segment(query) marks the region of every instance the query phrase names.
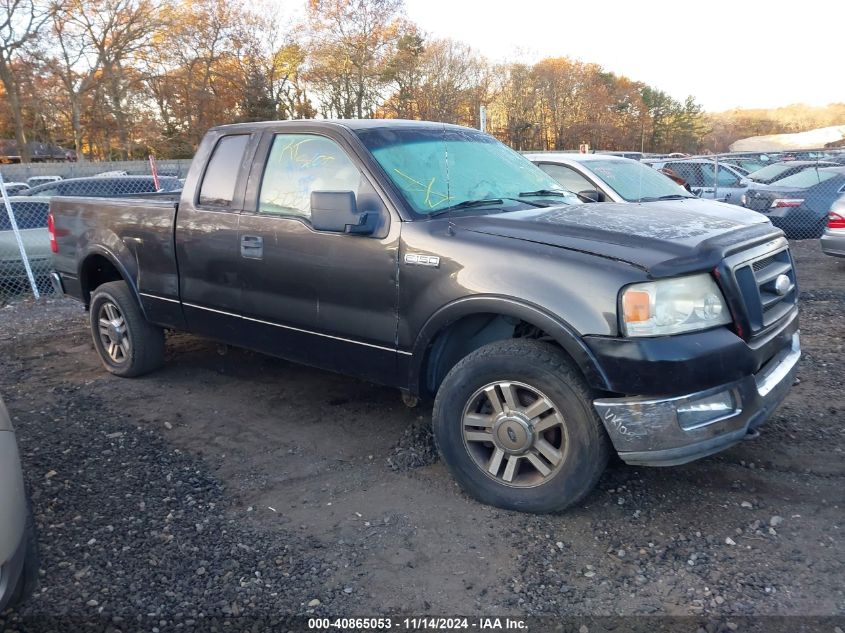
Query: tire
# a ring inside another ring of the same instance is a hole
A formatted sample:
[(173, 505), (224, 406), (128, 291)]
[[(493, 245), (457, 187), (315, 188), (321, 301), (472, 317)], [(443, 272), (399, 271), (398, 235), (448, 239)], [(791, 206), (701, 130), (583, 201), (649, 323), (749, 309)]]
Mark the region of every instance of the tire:
[(433, 412), (433, 428), (436, 445), (445, 463), (463, 490), (483, 503), (506, 509), (537, 513), (560, 511), (582, 500), (594, 487), (606, 466), (611, 452), (609, 438), (591, 403), (593, 395), (580, 373), (562, 351), (550, 344), (528, 339), (511, 339), (486, 345), (465, 357), (446, 376), (436, 395)]
[(90, 323), (95, 347), (106, 369), (117, 376), (126, 377), (136, 377), (157, 369), (163, 364), (164, 354), (164, 330), (147, 322), (133, 294), (126, 283), (121, 280), (102, 284), (93, 291), (90, 308)]

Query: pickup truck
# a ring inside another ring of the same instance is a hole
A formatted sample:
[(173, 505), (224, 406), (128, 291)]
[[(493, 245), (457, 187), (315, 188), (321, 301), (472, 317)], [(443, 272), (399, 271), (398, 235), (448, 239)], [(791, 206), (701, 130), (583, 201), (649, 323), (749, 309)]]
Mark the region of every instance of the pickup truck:
[(442, 458), (460, 485), (478, 500), (505, 508), (537, 512), (557, 511), (584, 498), (600, 477), (613, 451), (629, 464), (664, 466), (680, 464), (714, 453), (755, 434), (791, 387), (800, 353), (796, 278), (787, 239), (763, 217), (740, 208), (716, 207), (710, 214), (666, 204), (582, 203), (527, 159), (480, 131), (439, 123), (387, 120), (265, 122), (222, 126), (209, 131), (199, 147), (179, 198), (119, 199), (52, 198), (49, 217), (56, 289), (80, 300), (89, 311), (94, 344), (107, 370), (119, 376), (139, 376), (163, 365), (166, 329), (184, 331), (400, 389), (407, 404), (433, 400), (433, 431)]

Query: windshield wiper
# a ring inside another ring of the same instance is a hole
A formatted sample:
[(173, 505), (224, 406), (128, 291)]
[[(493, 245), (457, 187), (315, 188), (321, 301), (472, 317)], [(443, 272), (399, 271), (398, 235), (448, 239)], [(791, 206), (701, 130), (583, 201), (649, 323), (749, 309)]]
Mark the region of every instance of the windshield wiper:
[(648, 202), (668, 200), (673, 200), (688, 199), (696, 197), (689, 195), (674, 194), (670, 194), (657, 197), (643, 197), (636, 200), (638, 202)]
[(504, 200), (500, 198), (488, 198), (486, 199), (466, 200), (444, 208), (432, 213), (428, 214), (428, 217), (435, 217), (440, 216), (455, 210), (468, 209), (483, 206), (504, 205)]
[(522, 197), (533, 196), (547, 196), (568, 197), (573, 194), (569, 191), (561, 190), (541, 189), (539, 190), (526, 192), (522, 192), (518, 195)]

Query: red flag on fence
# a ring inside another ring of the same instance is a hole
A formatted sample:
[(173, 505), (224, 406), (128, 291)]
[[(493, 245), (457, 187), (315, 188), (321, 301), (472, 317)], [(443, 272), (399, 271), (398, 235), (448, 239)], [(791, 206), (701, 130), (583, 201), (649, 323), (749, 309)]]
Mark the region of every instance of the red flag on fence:
[(149, 156), (149, 160), (151, 171), (156, 191), (157, 191), (161, 188), (158, 176), (155, 156), (151, 154)]

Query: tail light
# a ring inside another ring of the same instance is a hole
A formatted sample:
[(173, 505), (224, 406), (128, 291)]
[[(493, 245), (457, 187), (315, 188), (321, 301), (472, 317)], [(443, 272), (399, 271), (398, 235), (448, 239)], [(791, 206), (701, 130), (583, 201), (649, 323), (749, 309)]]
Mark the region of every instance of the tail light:
[(828, 228), (832, 230), (835, 229), (845, 229), (845, 212), (840, 212), (830, 211), (828, 218)]
[(780, 208), (799, 207), (805, 201), (802, 199), (776, 199), (772, 201), (770, 208)]
[(58, 245), (56, 239), (56, 234), (55, 229), (54, 218), (50, 212), (47, 219), (47, 226), (49, 234), (51, 252), (58, 253)]

